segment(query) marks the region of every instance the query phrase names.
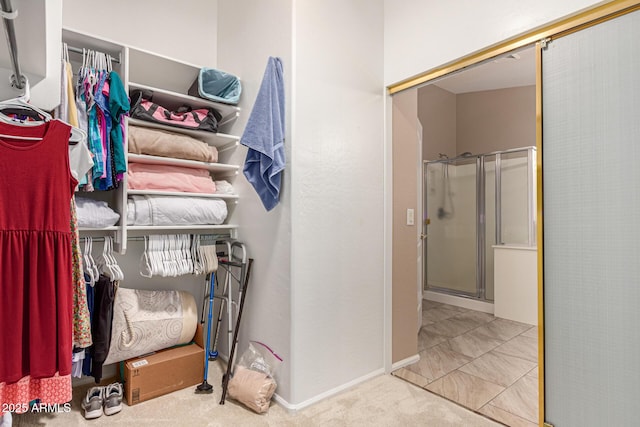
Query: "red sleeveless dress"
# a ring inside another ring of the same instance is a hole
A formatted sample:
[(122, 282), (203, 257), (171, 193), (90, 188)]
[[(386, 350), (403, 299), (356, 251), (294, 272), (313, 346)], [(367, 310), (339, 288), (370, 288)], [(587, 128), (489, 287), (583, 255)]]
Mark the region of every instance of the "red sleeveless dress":
[[(69, 126), (56, 119), (37, 126), (23, 127), (0, 122), (0, 403), (23, 405), (34, 399), (40, 399), (42, 403), (65, 403), (71, 399), (72, 318), (73, 291), (72, 276), (72, 250), (70, 222), (70, 202), (77, 182), (70, 173), (68, 154)], [(7, 135), (43, 138), (37, 141), (10, 139)]]

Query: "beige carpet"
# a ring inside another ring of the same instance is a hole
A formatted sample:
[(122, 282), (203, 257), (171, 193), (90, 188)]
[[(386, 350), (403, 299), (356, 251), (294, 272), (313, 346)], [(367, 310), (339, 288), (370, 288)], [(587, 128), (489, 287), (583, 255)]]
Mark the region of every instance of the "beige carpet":
[(274, 402), (267, 414), (259, 415), (230, 400), (224, 405), (218, 405), (221, 393), (220, 380), (222, 376), (221, 363), (210, 362), (209, 383), (215, 387), (212, 395), (194, 395), (194, 386), (130, 407), (125, 405), (120, 413), (91, 420), (84, 420), (80, 403), (89, 386), (76, 387), (70, 413), (44, 414), (29, 413), (14, 416), (14, 426), (125, 426), (129, 427), (150, 426), (320, 426), (404, 426), (463, 427), (500, 426), (498, 424), (391, 375), (382, 375), (292, 414)]

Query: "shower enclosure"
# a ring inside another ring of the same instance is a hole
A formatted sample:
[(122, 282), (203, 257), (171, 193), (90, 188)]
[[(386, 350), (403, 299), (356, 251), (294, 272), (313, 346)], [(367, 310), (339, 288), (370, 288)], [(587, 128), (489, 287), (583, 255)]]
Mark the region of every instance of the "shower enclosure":
[(535, 246), (536, 231), (535, 184), (535, 146), (478, 155), (465, 154), (455, 158), (425, 161), (423, 169), (423, 237), (426, 241), (424, 248), (424, 289), (444, 293), (487, 301), (493, 301), (493, 245), (514, 245)]

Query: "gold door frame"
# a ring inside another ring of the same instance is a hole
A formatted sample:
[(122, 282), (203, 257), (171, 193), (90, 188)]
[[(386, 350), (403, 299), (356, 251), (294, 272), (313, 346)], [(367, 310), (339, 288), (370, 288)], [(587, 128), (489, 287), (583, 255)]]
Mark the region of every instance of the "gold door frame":
[(522, 47), (535, 45), (536, 51), (536, 101), (537, 191), (537, 243), (538, 265), (538, 329), (539, 405), (539, 419), (540, 425), (549, 425), (544, 422), (545, 407), (544, 384), (544, 296), (543, 275), (544, 271), (543, 236), (543, 212), (542, 149), (542, 48), (546, 40), (553, 40), (640, 9), (640, 0), (614, 0), (607, 3), (598, 5), (588, 9), (534, 29), (522, 35), (509, 39), (417, 75), (388, 86), (387, 90), (390, 95), (425, 84), (433, 80), (464, 68), (496, 57)]

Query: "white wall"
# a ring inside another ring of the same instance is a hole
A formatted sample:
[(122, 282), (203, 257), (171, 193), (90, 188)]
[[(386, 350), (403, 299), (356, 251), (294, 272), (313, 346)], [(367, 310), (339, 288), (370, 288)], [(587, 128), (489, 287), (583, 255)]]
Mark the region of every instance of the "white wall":
[(385, 22), (384, 44), (385, 66), (385, 84), (389, 85), (433, 68), (583, 9), (601, 2), (591, 0), (524, 0), (520, 1), (502, 0), (494, 0), (490, 2), (480, 2), (469, 0), (436, 1), (432, 0), (384, 0), (385, 4), (384, 16)]
[(89, 0), (63, 0), (63, 26), (131, 46), (146, 50), (197, 65), (215, 66), (217, 59), (216, 53), (217, 33), (217, 0), (187, 0), (178, 2), (171, 0), (111, 0), (107, 1)]
[(380, 371), (383, 367), (383, 276), (384, 272), (383, 221), (384, 150), (383, 33), (383, 4), (381, 0), (296, 1), (294, 12), (295, 71), (294, 86), (292, 209), (292, 303), (293, 403), (304, 405), (323, 393), (341, 388), (347, 383)]
[[(376, 7), (365, 1), (337, 2), (333, 5), (287, 0), (219, 0), (218, 21), (218, 67), (238, 74), (243, 81), (242, 114), (235, 129), (244, 127), (260, 83), (268, 55), (283, 58), (287, 99), (286, 165), (281, 203), (273, 211), (266, 213), (253, 190), (243, 179), (235, 181), (242, 198), (234, 215), (241, 225), (240, 238), (247, 242), (254, 259), (254, 286), (248, 303), (247, 322), (243, 337), (264, 340), (284, 357), (278, 379), (278, 396), (291, 408), (303, 407), (361, 377), (380, 371), (383, 366), (383, 258), (382, 231), (383, 199), (383, 98), (381, 45), (382, 41), (382, 2)], [(235, 152), (234, 161), (244, 163), (243, 149)]]
[[(284, 359), (276, 378), (278, 382), (277, 394), (288, 402), (292, 402), (292, 365), (294, 361), (291, 346), (291, 294), (292, 290), (291, 263), (292, 147), (292, 82), (294, 74), (292, 62), (292, 0), (218, 0), (218, 68), (238, 75), (241, 79), (243, 91), (239, 105), (242, 109), (240, 117), (234, 125), (233, 133), (241, 135), (255, 100), (270, 55), (282, 58), (285, 81), (286, 109), (285, 147), (287, 162), (284, 173), (280, 203), (271, 211), (267, 213), (253, 189), (241, 173), (234, 183), (234, 187), (241, 197), (234, 213), (234, 221), (240, 225), (239, 239), (247, 243), (249, 254), (254, 260), (251, 285), (247, 295), (239, 348), (246, 348), (246, 339), (254, 339), (266, 343)], [(231, 163), (243, 165), (247, 149), (242, 145), (233, 154)]]

